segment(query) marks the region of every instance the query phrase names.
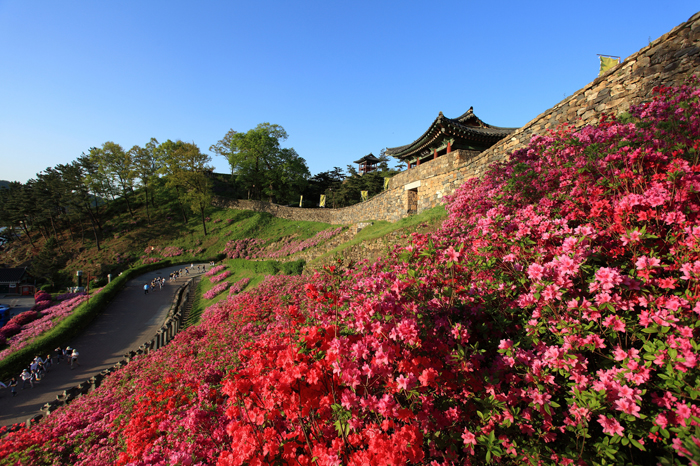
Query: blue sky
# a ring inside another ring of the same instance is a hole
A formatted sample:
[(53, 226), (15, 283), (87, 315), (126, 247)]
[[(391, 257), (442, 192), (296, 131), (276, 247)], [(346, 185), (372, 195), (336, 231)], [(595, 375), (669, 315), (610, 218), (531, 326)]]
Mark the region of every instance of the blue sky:
[[(233, 1), (52, 1), (0, 0), (0, 179), (25, 182), (47, 167), (70, 162), (91, 147), (113, 140), (126, 148), (147, 143), (151, 137), (194, 142), (205, 152), (231, 129), (244, 132), (263, 122), (279, 124), (290, 134), (283, 147), (293, 147), (306, 160), (312, 174), (346, 165), (368, 153), (410, 143), (426, 130), (439, 111), (454, 118), (473, 106), (476, 115), (491, 125), (519, 127), (597, 77), (597, 53), (626, 57), (688, 19), (699, 9), (697, 1), (673, 0), (662, 5), (657, 1), (516, 2), (452, 1), (433, 2)], [(211, 157), (217, 172), (230, 171), (223, 157)]]

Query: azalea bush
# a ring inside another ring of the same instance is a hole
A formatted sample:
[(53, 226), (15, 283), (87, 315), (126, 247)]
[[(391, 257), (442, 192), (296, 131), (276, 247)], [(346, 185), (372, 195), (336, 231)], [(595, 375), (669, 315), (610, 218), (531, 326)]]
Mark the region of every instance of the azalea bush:
[(249, 283), (252, 279), (245, 277), (247, 278), (243, 278), (232, 285), (231, 286), (229, 290), (229, 295), (232, 295), (240, 293)]
[(321, 243), (339, 234), (343, 229), (343, 227), (338, 227), (333, 229), (325, 230), (319, 232), (311, 238), (304, 240), (295, 240), (290, 237), (270, 245), (267, 240), (256, 238), (247, 238), (228, 242), (223, 252), (230, 259), (242, 258), (251, 259), (280, 259), (316, 246)]
[(6, 338), (7, 347), (0, 352), (0, 362), (9, 356), (30, 345), (40, 336), (57, 325), (70, 315), (82, 303), (88, 299), (84, 292), (74, 297), (62, 300), (53, 305), (46, 308), (40, 314), (35, 311), (26, 311), (14, 317), (0, 330), (0, 334)]
[(162, 249), (160, 252), (161, 255), (166, 258), (175, 257), (182, 255), (184, 251), (182, 248), (173, 246), (169, 246)]
[(224, 264), (210, 268), (205, 274), (204, 272), (204, 276), (209, 277), (211, 277), (226, 269), (227, 266)]
[(136, 361), (107, 379), (104, 386), (30, 428), (6, 434), (0, 443), (0, 464), (169, 464), (432, 465), (531, 464), (536, 465), (683, 464), (700, 457), (700, 377), (697, 339), (700, 291), (700, 93), (694, 84), (677, 89), (660, 88), (653, 101), (633, 108), (619, 120), (606, 116), (599, 126), (574, 130), (566, 128), (534, 139), (507, 162), (491, 166), (482, 179), (466, 182), (448, 201), (449, 217), (438, 232), (413, 235), (384, 259), (350, 268), (330, 267), (310, 277), (273, 276), (251, 291), (234, 295), (204, 311), (200, 325), (186, 329), (168, 346)]
[(223, 282), (215, 286), (203, 294), (204, 299), (212, 299), (228, 288), (231, 284), (228, 282)]
[(231, 273), (231, 272), (227, 270), (217, 275), (210, 277), (209, 279), (211, 283), (216, 283), (220, 282), (225, 279), (232, 274)]

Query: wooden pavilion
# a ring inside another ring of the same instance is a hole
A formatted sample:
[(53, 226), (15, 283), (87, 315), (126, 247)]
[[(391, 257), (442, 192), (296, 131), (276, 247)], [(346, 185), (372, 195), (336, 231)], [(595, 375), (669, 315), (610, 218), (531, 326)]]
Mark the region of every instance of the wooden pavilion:
[(358, 171), (360, 175), (363, 175), (370, 172), (375, 170), (378, 168), (378, 164), (381, 160), (371, 153), (354, 162), (355, 163), (359, 164)]
[(517, 129), (492, 126), (483, 122), (473, 112), (473, 106), (468, 111), (458, 117), (453, 119), (445, 117), (441, 111), (425, 133), (413, 142), (406, 145), (387, 149), (386, 154), (394, 157), (406, 163), (409, 169), (458, 149), (484, 151)]

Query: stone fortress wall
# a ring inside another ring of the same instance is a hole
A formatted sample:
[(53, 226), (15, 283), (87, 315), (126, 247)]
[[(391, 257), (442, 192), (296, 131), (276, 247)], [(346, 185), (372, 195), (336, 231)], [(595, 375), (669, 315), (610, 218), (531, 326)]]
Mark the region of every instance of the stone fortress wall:
[(451, 194), (468, 179), (481, 176), (491, 163), (505, 160), (513, 151), (526, 146), (532, 137), (566, 123), (576, 128), (597, 123), (602, 113), (618, 115), (633, 105), (650, 99), (655, 85), (673, 86), (682, 85), (689, 76), (700, 73), (700, 13), (696, 13), (688, 20), (629, 57), (572, 95), (541, 114), (484, 152), (458, 150), (400, 173), (391, 179), (387, 190), (365, 202), (341, 209), (323, 209), (291, 208), (263, 202), (242, 200), (234, 201), (216, 199), (215, 205), (232, 208), (265, 212), (287, 219), (316, 221), (334, 224), (348, 224), (371, 220), (385, 220), (394, 222), (413, 213), (417, 213), (440, 204), (444, 196)]

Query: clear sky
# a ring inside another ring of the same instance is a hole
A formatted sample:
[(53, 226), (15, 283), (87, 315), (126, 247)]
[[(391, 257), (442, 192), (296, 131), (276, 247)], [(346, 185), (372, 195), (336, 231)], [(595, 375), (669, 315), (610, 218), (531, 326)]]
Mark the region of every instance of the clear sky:
[[(422, 134), (441, 110), (448, 117), (457, 117), (471, 106), (482, 121), (499, 126), (521, 126), (597, 77), (599, 53), (627, 57), (700, 11), (697, 0), (637, 1), (437, 1), (250, 1), (102, 0), (96, 1), (0, 0), (0, 179), (25, 182), (47, 167), (70, 162), (93, 147), (114, 140), (126, 149), (147, 143), (151, 137), (194, 142), (205, 152), (231, 129), (245, 132), (263, 121), (284, 126), (289, 136), (283, 147), (293, 147), (306, 160), (312, 174), (346, 165), (371, 152), (410, 143)], [(224, 158), (212, 156), (216, 172), (230, 172)]]

